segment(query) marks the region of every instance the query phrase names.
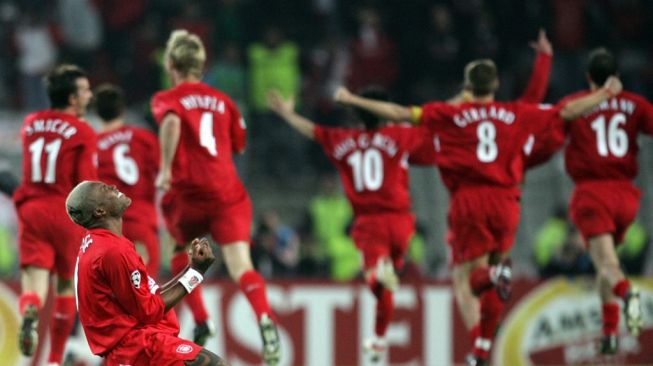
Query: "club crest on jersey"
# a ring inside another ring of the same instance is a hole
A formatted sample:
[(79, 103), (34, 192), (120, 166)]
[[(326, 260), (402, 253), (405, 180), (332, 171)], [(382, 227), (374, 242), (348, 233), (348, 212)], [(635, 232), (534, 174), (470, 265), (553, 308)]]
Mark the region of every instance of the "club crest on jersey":
[(131, 281), (135, 288), (140, 288), (141, 280), (141, 275), (139, 271), (137, 270), (136, 270), (131, 273)]
[(176, 350), (177, 353), (186, 354), (190, 353), (193, 351), (193, 347), (191, 345), (187, 344), (182, 344), (178, 346)]

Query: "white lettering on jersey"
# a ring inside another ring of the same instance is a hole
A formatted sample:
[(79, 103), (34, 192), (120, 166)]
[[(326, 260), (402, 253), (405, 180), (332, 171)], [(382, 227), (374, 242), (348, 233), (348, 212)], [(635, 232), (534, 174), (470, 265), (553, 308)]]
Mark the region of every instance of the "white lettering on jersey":
[(93, 242), (93, 241), (90, 234), (89, 234), (85, 236), (82, 241), (81, 248), (80, 248), (83, 253), (85, 253), (88, 248)]
[(488, 108), (484, 107), (476, 108), (471, 107), (463, 110), (455, 115), (454, 116), (454, 123), (459, 127), (463, 128), (472, 123), (484, 121), (489, 119), (502, 121), (506, 124), (512, 124), (515, 119), (515, 114), (511, 111), (507, 110), (502, 107), (491, 106)]
[(180, 102), (186, 110), (201, 109), (215, 111), (223, 115), (225, 111), (225, 102), (222, 100), (218, 100), (215, 96), (203, 95), (188, 95), (180, 99)]
[(119, 143), (129, 143), (133, 136), (133, 131), (129, 130), (127, 131), (118, 131), (107, 136), (98, 141), (98, 148), (101, 150), (106, 150), (113, 146), (114, 144)]
[(35, 133), (42, 133), (49, 132), (61, 134), (65, 139), (69, 139), (78, 132), (76, 127), (72, 126), (66, 121), (59, 119), (38, 119), (33, 121), (25, 127), (25, 131), (28, 136), (30, 136)]

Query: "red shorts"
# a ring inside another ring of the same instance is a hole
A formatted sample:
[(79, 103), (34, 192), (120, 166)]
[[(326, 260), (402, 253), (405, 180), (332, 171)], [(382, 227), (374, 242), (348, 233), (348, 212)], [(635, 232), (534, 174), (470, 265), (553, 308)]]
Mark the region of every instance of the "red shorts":
[(123, 219), (123, 232), (124, 236), (136, 244), (138, 242), (144, 246), (147, 253), (146, 267), (149, 275), (156, 279), (160, 266), (160, 251), (156, 210), (153, 204), (134, 201), (124, 214)]
[(485, 254), (497, 252), (502, 253), (509, 252), (513, 244), (519, 223), (520, 207), (520, 194), (517, 188), (480, 187), (463, 187), (454, 193), (451, 199), (448, 217), (449, 227), (449, 244), (452, 250), (453, 263), (458, 264), (469, 261)]
[(584, 182), (577, 184), (571, 199), (570, 210), (570, 215), (573, 221), (586, 240), (598, 235), (609, 233), (614, 235), (615, 244), (620, 244), (626, 231), (636, 217), (640, 201), (640, 190), (628, 181), (595, 181), (591, 182)]
[(184, 361), (196, 359), (197, 355), (202, 349), (202, 347), (190, 341), (182, 339), (174, 335), (163, 332), (159, 329), (154, 327), (147, 327), (136, 330), (134, 330), (125, 335), (119, 343), (106, 357), (106, 362), (107, 366), (147, 366), (151, 365), (164, 366), (184, 366)]
[(365, 215), (361, 215), (355, 218), (352, 229), (352, 237), (357, 247), (362, 251), (364, 259), (364, 268), (367, 269), (374, 267), (380, 257), (388, 256), (393, 260), (394, 266), (398, 269), (402, 268), (405, 254), (408, 248), (409, 242), (415, 230), (415, 218), (413, 214), (409, 213), (384, 213), (386, 214)]
[(164, 196), (161, 203), (162, 211), (168, 230), (178, 244), (185, 244), (197, 237), (210, 233), (214, 240), (221, 245), (241, 241), (249, 242), (252, 219), (252, 205), (249, 197), (244, 190), (234, 201), (226, 202), (210, 197), (193, 197), (192, 200), (185, 197), (183, 193), (170, 190)]
[(50, 270), (65, 279), (72, 279), (77, 256), (81, 242), (86, 230), (72, 222), (65, 209), (65, 197), (49, 197), (42, 199), (33, 199), (25, 201), (17, 207), (20, 267), (33, 266)]

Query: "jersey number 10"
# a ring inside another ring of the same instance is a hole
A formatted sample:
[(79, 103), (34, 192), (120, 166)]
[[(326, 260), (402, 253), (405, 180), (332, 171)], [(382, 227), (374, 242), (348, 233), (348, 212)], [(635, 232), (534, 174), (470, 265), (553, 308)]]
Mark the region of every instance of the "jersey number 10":
[(375, 148), (370, 148), (363, 151), (358, 150), (351, 154), (347, 159), (348, 164), (352, 167), (354, 186), (355, 191), (360, 192), (364, 190), (373, 191), (379, 190), (382, 185), (384, 176), (383, 162), (381, 154), (379, 150)]

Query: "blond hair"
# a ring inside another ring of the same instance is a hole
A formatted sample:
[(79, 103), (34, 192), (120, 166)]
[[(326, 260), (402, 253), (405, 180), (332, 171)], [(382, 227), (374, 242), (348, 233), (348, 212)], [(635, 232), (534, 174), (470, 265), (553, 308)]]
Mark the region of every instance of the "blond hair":
[(206, 59), (206, 53), (201, 40), (198, 36), (185, 30), (174, 30), (171, 34), (167, 42), (165, 53), (165, 59), (170, 61), (173, 68), (179, 72), (183, 77), (190, 76), (201, 77)]

